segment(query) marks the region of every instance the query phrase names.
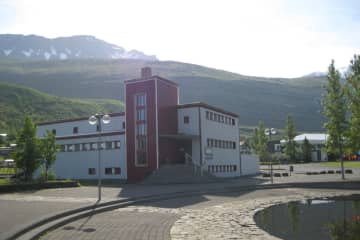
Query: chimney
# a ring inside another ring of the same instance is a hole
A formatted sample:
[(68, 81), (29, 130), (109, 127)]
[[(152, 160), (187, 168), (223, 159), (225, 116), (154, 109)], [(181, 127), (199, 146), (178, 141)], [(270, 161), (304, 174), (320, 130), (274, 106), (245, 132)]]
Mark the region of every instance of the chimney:
[(145, 67), (141, 69), (141, 78), (150, 78), (152, 75), (152, 71), (150, 67)]

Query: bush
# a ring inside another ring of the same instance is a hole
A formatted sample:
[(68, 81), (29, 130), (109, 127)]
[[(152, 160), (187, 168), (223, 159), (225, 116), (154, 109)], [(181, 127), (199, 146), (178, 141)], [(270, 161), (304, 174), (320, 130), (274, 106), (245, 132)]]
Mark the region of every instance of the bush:
[[(50, 181), (52, 180), (56, 180), (56, 176), (54, 172), (52, 170), (48, 170), (47, 180)], [(41, 181), (45, 181), (45, 176), (46, 178), (45, 174), (45, 171), (43, 171), (39, 177), (38, 180)]]

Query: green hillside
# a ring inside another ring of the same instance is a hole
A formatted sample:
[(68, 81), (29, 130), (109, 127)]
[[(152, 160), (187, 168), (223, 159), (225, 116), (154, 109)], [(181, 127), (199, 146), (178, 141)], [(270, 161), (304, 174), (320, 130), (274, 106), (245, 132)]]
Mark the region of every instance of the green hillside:
[(196, 65), (170, 61), (147, 62), (142, 60), (98, 60), (90, 59), (88, 60), (46, 61), (0, 61), (0, 81), (13, 83), (28, 86), (53, 95), (72, 98), (106, 98), (123, 100), (124, 95), (123, 80), (138, 78), (141, 67), (148, 66), (153, 69), (153, 74), (162, 76), (178, 83), (180, 87), (180, 102), (185, 103), (196, 101), (203, 101), (234, 112), (239, 114), (241, 125), (255, 126), (262, 119), (268, 127), (283, 128), (287, 114), (293, 114), (298, 129), (308, 131), (322, 131), (322, 121), (320, 101), (325, 79), (321, 77), (288, 79), (284, 78), (266, 78), (246, 76), (229, 72)]
[(15, 132), (18, 127), (21, 126), (25, 115), (30, 115), (35, 122), (55, 120), (69, 118), (88, 116), (97, 112), (105, 112), (109, 113), (114, 112), (119, 112), (123, 110), (123, 105), (120, 101), (103, 99), (68, 99), (60, 97), (52, 96), (30, 88), (18, 86), (12, 84), (0, 83), (0, 132)]

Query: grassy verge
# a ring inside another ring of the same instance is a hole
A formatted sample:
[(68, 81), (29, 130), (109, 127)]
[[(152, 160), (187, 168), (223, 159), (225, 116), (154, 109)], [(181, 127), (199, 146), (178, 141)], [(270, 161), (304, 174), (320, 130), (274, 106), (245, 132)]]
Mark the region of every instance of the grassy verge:
[(6, 174), (10, 175), (15, 174), (15, 168), (0, 168), (0, 176), (2, 174)]
[(51, 188), (61, 188), (74, 187), (78, 187), (80, 186), (78, 182), (77, 181), (67, 180), (58, 180), (43, 182), (36, 181), (26, 182), (21, 182), (9, 179), (0, 179), (0, 193), (15, 192), (21, 191), (36, 190)]
[(12, 184), (12, 181), (9, 179), (1, 179), (0, 177), (0, 185), (8, 185)]
[[(344, 161), (344, 167), (347, 168), (360, 168), (360, 161), (351, 161), (353, 162), (348, 161)], [(341, 167), (341, 162), (324, 162), (320, 163), (321, 165), (331, 167)]]

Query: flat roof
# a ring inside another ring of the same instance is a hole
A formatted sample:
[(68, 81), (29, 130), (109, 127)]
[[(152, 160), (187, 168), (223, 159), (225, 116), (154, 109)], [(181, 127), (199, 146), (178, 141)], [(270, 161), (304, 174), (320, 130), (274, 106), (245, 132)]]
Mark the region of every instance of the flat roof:
[(177, 108), (186, 108), (197, 107), (201, 107), (212, 110), (218, 112), (228, 115), (238, 118), (239, 116), (238, 114), (228, 111), (225, 110), (208, 104), (201, 102), (192, 102), (194, 103), (182, 104), (177, 105)]
[(177, 88), (178, 86), (178, 84), (172, 81), (165, 78), (161, 77), (157, 75), (153, 75), (153, 76), (145, 78), (139, 78), (128, 80), (123, 81), (125, 82), (123, 83), (128, 84), (144, 81), (148, 81), (155, 80), (155, 79), (163, 81), (171, 84), (176, 86)]
[[(35, 124), (38, 126), (47, 125), (61, 123), (70, 122), (81, 121), (89, 119), (90, 116), (86, 116), (88, 117), (83, 117), (75, 118), (65, 119), (50, 121), (38, 123)], [(110, 113), (108, 114), (112, 117), (119, 116), (124, 116), (125, 114), (125, 112), (121, 112), (117, 113)]]

